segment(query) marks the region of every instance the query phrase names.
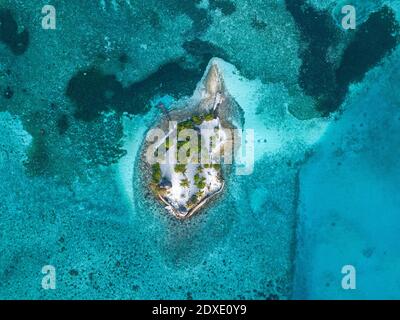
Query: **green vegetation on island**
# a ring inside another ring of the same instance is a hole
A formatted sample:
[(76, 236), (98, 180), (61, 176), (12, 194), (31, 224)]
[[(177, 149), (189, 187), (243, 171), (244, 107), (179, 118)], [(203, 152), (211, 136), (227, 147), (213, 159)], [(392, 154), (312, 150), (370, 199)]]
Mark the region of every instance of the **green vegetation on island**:
[(194, 182), (197, 188), (200, 190), (204, 189), (206, 185), (206, 182), (205, 184), (206, 179), (202, 176), (201, 177), (198, 173), (196, 174), (195, 174), (194, 178)]
[(153, 182), (157, 184), (161, 181), (162, 175), (161, 168), (159, 163), (156, 163), (152, 165), (152, 178)]
[(180, 173), (185, 174), (186, 170), (186, 165), (184, 164), (176, 164), (174, 168), (174, 169), (176, 173)]
[(180, 182), (180, 186), (184, 188), (189, 188), (190, 183), (188, 179), (186, 177), (184, 180), (183, 178)]
[(214, 115), (212, 113), (208, 113), (210, 114), (206, 114), (204, 117), (205, 122), (206, 121), (210, 121), (214, 119)]

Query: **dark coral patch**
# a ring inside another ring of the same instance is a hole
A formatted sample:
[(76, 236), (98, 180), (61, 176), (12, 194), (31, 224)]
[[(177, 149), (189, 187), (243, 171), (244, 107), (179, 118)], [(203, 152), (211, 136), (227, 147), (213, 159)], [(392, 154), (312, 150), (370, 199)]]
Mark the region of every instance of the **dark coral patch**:
[(23, 54), (26, 50), (29, 44), (29, 33), (27, 29), (24, 30), (20, 33), (18, 33), (18, 26), (10, 10), (4, 9), (0, 9), (0, 41), (7, 45), (10, 49), (15, 55), (19, 55)]
[(336, 109), (343, 99), (344, 94), (337, 86), (335, 76), (334, 64), (327, 60), (328, 49), (337, 42), (339, 35), (339, 31), (329, 13), (322, 11), (318, 11), (304, 1), (292, 0), (286, 0), (286, 4), (287, 8), (292, 15), (298, 27), (304, 45), (300, 52), (300, 56), (303, 62), (300, 70), (299, 83), (304, 92), (315, 99), (320, 110), (324, 110), (326, 114)]
[(361, 81), (367, 71), (373, 67), (383, 59), (388, 53), (392, 52), (398, 43), (399, 39), (399, 25), (392, 10), (385, 5), (380, 11), (372, 13), (367, 21), (357, 28), (355, 38), (346, 49), (343, 55), (341, 64), (336, 73), (337, 80), (340, 86), (347, 86), (349, 83)]
[(107, 75), (95, 68), (91, 68), (87, 70), (80, 71), (69, 81), (66, 92), (66, 95), (75, 103), (76, 109), (74, 114), (76, 118), (86, 121), (94, 120), (102, 111), (106, 111), (112, 109), (119, 112), (126, 112), (130, 114), (139, 114), (147, 112), (149, 103), (151, 98), (156, 95), (169, 94), (177, 98), (190, 94), (195, 87), (201, 72), (193, 69), (185, 69), (177, 62), (170, 62), (160, 67), (157, 71), (146, 78), (127, 87), (123, 87), (114, 75)]
[(339, 108), (346, 96), (349, 84), (353, 82), (361, 81), (367, 71), (376, 65), (395, 48), (399, 40), (397, 35), (399, 28), (392, 10), (385, 6), (377, 12), (371, 14), (366, 22), (358, 26), (349, 45), (345, 50), (343, 56), (336, 59), (328, 59), (330, 49), (338, 45), (344, 30), (335, 24), (329, 12), (316, 10), (304, 0), (286, 0), (286, 7), (292, 15), (299, 30), (303, 44), (300, 54), (302, 61), (299, 77), (299, 84), (305, 93), (314, 98), (318, 110), (324, 115), (328, 115)]
[(199, 72), (196, 70), (183, 68), (179, 62), (171, 62), (161, 66), (157, 71), (141, 81), (134, 83), (125, 89), (125, 100), (130, 101), (127, 106), (123, 111), (126, 111), (130, 113), (136, 113), (135, 107), (139, 106), (144, 107), (154, 95), (169, 94), (177, 98), (191, 94), (197, 84)]
[(66, 93), (66, 95), (76, 104), (75, 117), (82, 120), (89, 121), (95, 119), (100, 112), (108, 110), (111, 104), (120, 104), (123, 94), (123, 88), (120, 82), (116, 80), (115, 76), (111, 75), (106, 75), (94, 68), (91, 69), (79, 72), (69, 81)]

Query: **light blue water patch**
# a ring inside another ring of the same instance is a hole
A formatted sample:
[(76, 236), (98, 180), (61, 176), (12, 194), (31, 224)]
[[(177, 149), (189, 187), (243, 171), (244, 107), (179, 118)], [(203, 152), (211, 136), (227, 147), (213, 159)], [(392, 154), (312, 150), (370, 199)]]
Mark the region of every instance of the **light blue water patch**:
[[(398, 299), (400, 290), (400, 277), (398, 271), (400, 267), (400, 198), (398, 190), (400, 183), (400, 167), (398, 163), (400, 156), (400, 95), (397, 87), (400, 80), (399, 57), (399, 49), (381, 69), (372, 71), (362, 85), (353, 89), (342, 118), (330, 127), (315, 154), (301, 172), (300, 196), (299, 205), (300, 223), (298, 229), (298, 252), (294, 298), (331, 299), (379, 299), (383, 298)], [(356, 269), (356, 290), (343, 290), (341, 284), (342, 277), (341, 270), (344, 265), (353, 265)]]
[(167, 108), (170, 108), (172, 104), (176, 101), (173, 96), (168, 95), (165, 95), (161, 96), (157, 96), (153, 98), (150, 102), (150, 104), (153, 108), (154, 107), (161, 103)]
[(256, 213), (262, 210), (263, 206), (265, 203), (266, 196), (268, 191), (266, 188), (262, 187), (261, 187), (253, 191), (250, 196), (250, 204), (253, 212), (257, 212)]

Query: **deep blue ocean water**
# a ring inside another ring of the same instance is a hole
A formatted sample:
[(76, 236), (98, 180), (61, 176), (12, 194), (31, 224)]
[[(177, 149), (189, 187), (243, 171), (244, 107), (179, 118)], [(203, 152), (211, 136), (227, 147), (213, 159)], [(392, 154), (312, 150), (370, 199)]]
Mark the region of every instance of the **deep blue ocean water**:
[[(344, 31), (338, 21), (343, 1), (214, 0), (202, 1), (151, 0), (141, 4), (129, 0), (55, 1), (57, 30), (44, 30), (41, 24), (43, 1), (0, 0), (0, 299), (368, 299), (399, 299), (400, 286), (399, 209), (400, 92), (399, 1), (354, 1), (358, 19), (356, 29)], [(161, 111), (154, 106), (161, 101), (169, 108), (193, 93), (212, 57), (217, 57), (228, 91), (240, 106), (244, 122), (243, 129), (254, 129), (255, 170), (249, 175), (236, 175), (233, 167), (226, 175), (226, 190), (220, 197), (187, 222), (176, 221), (150, 194), (140, 168), (140, 151), (146, 132), (158, 121)], [(355, 266), (357, 288), (345, 291), (341, 286), (343, 265)], [(42, 289), (42, 268), (46, 265), (55, 266), (56, 289)]]

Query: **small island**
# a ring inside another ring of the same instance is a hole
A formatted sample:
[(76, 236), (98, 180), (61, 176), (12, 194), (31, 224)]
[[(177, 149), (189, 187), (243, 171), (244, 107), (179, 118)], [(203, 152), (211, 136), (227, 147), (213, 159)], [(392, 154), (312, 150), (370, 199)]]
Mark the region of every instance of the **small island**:
[(217, 64), (212, 59), (203, 77), (191, 98), (178, 102), (175, 108), (168, 110), (161, 105), (163, 115), (158, 124), (155, 128), (166, 133), (158, 137), (151, 145), (148, 140), (145, 146), (143, 154), (152, 155), (157, 153), (158, 157), (156, 161), (144, 160), (147, 174), (145, 178), (155, 197), (178, 219), (186, 219), (190, 217), (224, 189), (225, 183), (222, 170), (222, 162), (231, 164), (233, 152), (234, 126), (231, 121), (235, 104), (232, 98), (227, 94), (221, 73)]

